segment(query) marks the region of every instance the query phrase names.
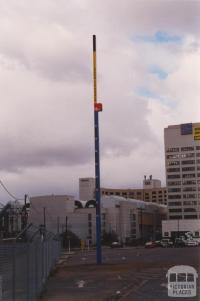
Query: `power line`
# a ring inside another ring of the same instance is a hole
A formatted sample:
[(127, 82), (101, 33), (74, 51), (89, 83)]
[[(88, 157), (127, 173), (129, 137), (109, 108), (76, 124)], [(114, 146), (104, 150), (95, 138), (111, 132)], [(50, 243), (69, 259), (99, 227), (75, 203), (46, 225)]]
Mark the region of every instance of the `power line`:
[(0, 180), (0, 184), (3, 188), (15, 201), (19, 200), (19, 198), (15, 197), (6, 187), (3, 183), (2, 180)]

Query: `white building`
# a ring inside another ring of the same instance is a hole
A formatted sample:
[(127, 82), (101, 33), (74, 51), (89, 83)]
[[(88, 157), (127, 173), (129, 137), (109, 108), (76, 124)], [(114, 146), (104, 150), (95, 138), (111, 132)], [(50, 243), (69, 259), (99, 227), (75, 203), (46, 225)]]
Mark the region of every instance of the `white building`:
[(64, 231), (66, 227), (67, 219), (66, 221), (67, 214), (74, 212), (75, 206), (74, 197), (66, 195), (46, 195), (42, 196), (30, 197), (30, 204), (29, 223), (32, 223), (37, 226), (43, 225), (45, 224), (47, 229), (55, 233), (59, 232), (60, 233)]
[(200, 219), (200, 135), (197, 134), (200, 129), (200, 123), (188, 124), (174, 125), (164, 129), (165, 151), (166, 174), (168, 214), (169, 219)]
[[(29, 222), (37, 226), (45, 224), (48, 231), (59, 234), (69, 230), (76, 234), (81, 240), (89, 240), (91, 244), (95, 244), (96, 238), (96, 205), (95, 200), (83, 201), (74, 200), (74, 198), (70, 196), (61, 196), (51, 195), (49, 196), (40, 196), (30, 198), (30, 211)], [(124, 242), (128, 240), (142, 239), (146, 240), (154, 237), (156, 233), (161, 232), (161, 220), (166, 218), (166, 206), (153, 203), (147, 203), (143, 201), (124, 198), (116, 196), (101, 197), (101, 222), (102, 234), (105, 232), (109, 233), (114, 231), (117, 235), (119, 240)]]
[(200, 229), (200, 153), (200, 123), (187, 123), (189, 124), (171, 125), (164, 129), (165, 153), (166, 177), (167, 194), (168, 216), (168, 221), (163, 221), (163, 236), (170, 236), (175, 237), (181, 233), (184, 233), (190, 231), (197, 234)]
[(194, 237), (200, 237), (200, 221), (199, 219), (195, 220), (187, 220), (181, 219), (183, 220), (167, 220), (162, 222), (162, 235), (163, 237), (167, 237), (176, 238), (177, 236), (179, 237), (183, 235), (187, 232), (191, 232), (192, 233)]
[(95, 179), (93, 178), (80, 178), (79, 181), (79, 199), (82, 200), (86, 201), (87, 200), (94, 199), (95, 197)]

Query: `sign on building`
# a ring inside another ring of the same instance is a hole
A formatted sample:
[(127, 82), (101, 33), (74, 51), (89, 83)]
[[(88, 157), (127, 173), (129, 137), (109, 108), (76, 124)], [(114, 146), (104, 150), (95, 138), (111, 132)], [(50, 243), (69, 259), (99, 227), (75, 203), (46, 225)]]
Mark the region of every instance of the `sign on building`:
[(200, 140), (200, 126), (196, 127), (193, 127), (193, 134), (194, 140)]

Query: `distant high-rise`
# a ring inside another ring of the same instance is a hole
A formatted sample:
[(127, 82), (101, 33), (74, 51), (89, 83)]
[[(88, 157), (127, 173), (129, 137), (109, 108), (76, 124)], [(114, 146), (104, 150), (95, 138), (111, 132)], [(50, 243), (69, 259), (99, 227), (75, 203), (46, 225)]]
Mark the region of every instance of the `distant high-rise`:
[(166, 176), (167, 193), (168, 215), (169, 219), (200, 219), (200, 123), (187, 123), (189, 124), (173, 125), (169, 126), (164, 130), (165, 150)]
[(95, 179), (93, 178), (80, 178), (79, 181), (79, 199), (82, 200), (90, 200), (95, 198)]

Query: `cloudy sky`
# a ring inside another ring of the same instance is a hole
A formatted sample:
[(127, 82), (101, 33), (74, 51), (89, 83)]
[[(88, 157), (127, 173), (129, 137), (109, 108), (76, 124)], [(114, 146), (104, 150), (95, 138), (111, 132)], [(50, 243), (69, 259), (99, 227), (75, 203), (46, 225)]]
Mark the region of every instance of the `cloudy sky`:
[[(0, 117), (1, 122), (0, 133), (0, 179), (14, 195), (20, 198), (27, 192), (30, 196), (44, 194), (67, 194), (78, 195), (78, 177), (94, 176), (93, 100), (92, 73), (92, 34), (97, 35), (98, 101), (103, 103), (104, 109), (100, 116), (101, 166), (101, 183), (103, 187), (124, 188), (142, 187), (143, 176), (152, 174), (154, 178), (160, 178), (165, 185), (164, 147), (163, 134), (164, 127), (174, 124), (200, 121), (200, 0), (194, 0), (70, 0), (36, 0), (32, 1), (22, 0), (0, 0), (0, 100), (1, 104)], [(0, 203), (12, 199), (0, 188)]]

